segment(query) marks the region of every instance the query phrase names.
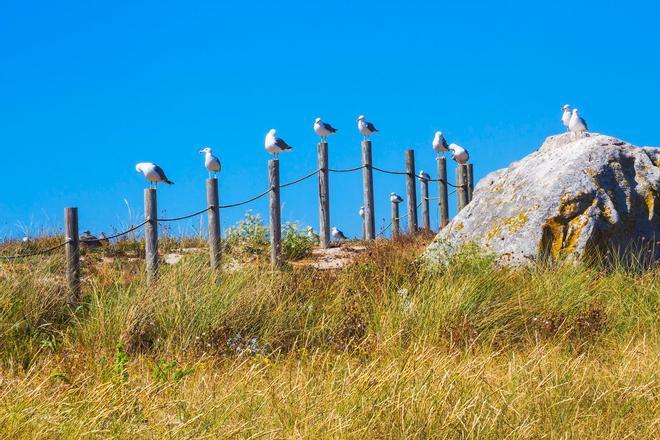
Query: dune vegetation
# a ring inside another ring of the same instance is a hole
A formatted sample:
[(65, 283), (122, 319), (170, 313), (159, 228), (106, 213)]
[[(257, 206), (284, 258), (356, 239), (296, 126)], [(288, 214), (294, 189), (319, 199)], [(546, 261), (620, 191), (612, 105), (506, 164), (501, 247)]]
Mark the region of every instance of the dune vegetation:
[[(263, 229), (255, 234), (234, 234), (225, 258), (237, 258), (222, 275), (211, 272), (205, 250), (189, 252), (177, 265), (163, 266), (156, 286), (146, 289), (140, 243), (128, 241), (83, 254), (83, 301), (75, 308), (68, 306), (60, 254), (0, 264), (0, 432), (3, 438), (483, 438), (658, 438), (660, 427), (658, 372), (660, 368), (658, 307), (660, 268), (638, 270), (620, 265), (564, 265), (514, 269), (496, 268), (491, 258), (466, 248), (448, 266), (427, 267), (418, 260), (430, 237), (405, 237), (396, 241), (377, 240), (350, 267), (326, 272), (303, 265), (272, 271), (263, 256)], [(308, 243), (293, 231), (292, 256), (305, 257)], [(196, 245), (194, 240), (165, 239), (163, 249)]]

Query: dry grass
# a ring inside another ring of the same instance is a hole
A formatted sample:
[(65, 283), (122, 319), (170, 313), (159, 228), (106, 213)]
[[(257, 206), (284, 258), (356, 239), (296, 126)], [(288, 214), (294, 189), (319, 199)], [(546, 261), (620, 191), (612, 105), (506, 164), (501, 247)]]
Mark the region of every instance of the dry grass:
[(581, 266), (543, 267), (515, 271), (494, 268), (489, 259), (466, 250), (446, 269), (425, 269), (415, 259), (425, 244), (424, 238), (372, 244), (355, 265), (340, 271), (321, 271), (302, 267), (273, 273), (259, 258), (238, 272), (218, 278), (206, 268), (206, 255), (190, 255), (178, 266), (164, 268), (156, 289), (144, 288), (141, 261), (117, 258), (110, 264), (101, 264), (99, 254), (85, 255), (84, 303), (74, 311), (65, 306), (66, 292), (61, 288), (61, 257), (0, 266), (0, 430), (5, 438), (429, 438), (657, 438), (660, 430), (657, 372), (659, 368), (658, 317), (659, 269), (639, 273), (620, 267), (613, 269)]

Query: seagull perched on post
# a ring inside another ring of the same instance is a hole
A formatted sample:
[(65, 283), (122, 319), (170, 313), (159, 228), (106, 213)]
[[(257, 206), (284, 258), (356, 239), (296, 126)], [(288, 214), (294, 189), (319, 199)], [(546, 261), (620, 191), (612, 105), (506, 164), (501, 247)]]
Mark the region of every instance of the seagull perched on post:
[(359, 130), (363, 135), (366, 140), (372, 134), (378, 132), (375, 126), (370, 122), (366, 121), (364, 116), (360, 115), (357, 119), (357, 124)]
[(333, 238), (337, 240), (347, 240), (347, 238), (342, 231), (337, 228), (338, 227), (333, 227), (331, 233)]
[(210, 147), (206, 147), (199, 151), (200, 154), (205, 154), (205, 166), (209, 173), (209, 177), (212, 177), (213, 173), (217, 173), (221, 171), (221, 164), (219, 159), (213, 153), (212, 149)]
[(466, 164), (469, 159), (469, 155), (468, 151), (464, 148), (456, 144), (451, 143), (448, 148), (451, 153), (451, 158), (460, 164)]
[(337, 129), (336, 129), (329, 124), (321, 120), (321, 118), (316, 118), (314, 124), (314, 130), (321, 138), (321, 140), (325, 142), (328, 136), (336, 133)]
[(390, 201), (393, 203), (400, 203), (403, 201), (402, 197), (398, 195), (394, 192), (391, 192), (390, 195)]
[(584, 133), (588, 130), (586, 121), (581, 117), (579, 115), (578, 109), (573, 109), (571, 117), (569, 123), (569, 129), (573, 134), (575, 136), (580, 135)]
[(168, 179), (164, 172), (162, 168), (157, 165), (153, 163), (147, 162), (137, 163), (135, 168), (137, 172), (141, 172), (149, 182), (151, 187), (160, 183), (164, 183), (170, 185), (175, 184)]
[(442, 152), (443, 153), (447, 151), (448, 151), (448, 145), (446, 140), (442, 132), (438, 130), (435, 134), (432, 144), (433, 148), (438, 154)]
[(287, 151), (293, 149), (283, 139), (276, 137), (276, 129), (270, 129), (265, 138), (265, 148), (269, 153), (274, 154), (275, 158), (278, 158), (280, 152)]
[(565, 126), (567, 131), (569, 130), (569, 124), (571, 117), (571, 106), (567, 104), (560, 108), (563, 112), (561, 120), (562, 124)]
[(423, 170), (421, 170), (418, 175), (418, 178), (423, 181), (429, 181), (430, 179), (430, 177), (428, 173), (427, 173)]

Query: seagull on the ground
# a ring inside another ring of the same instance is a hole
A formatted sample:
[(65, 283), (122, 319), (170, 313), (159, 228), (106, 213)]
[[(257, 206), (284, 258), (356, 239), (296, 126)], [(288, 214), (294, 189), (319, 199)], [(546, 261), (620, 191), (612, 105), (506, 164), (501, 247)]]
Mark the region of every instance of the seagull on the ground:
[(321, 120), (321, 118), (316, 118), (314, 124), (314, 131), (320, 136), (322, 141), (326, 141), (327, 137), (330, 135), (335, 134), (337, 130), (329, 124)]
[(394, 192), (391, 192), (390, 195), (390, 201), (393, 203), (400, 203), (403, 201), (402, 197), (398, 195)]
[(221, 164), (219, 158), (213, 154), (213, 150), (209, 147), (206, 147), (198, 152), (205, 155), (205, 166), (209, 173), (210, 178), (214, 173), (216, 174), (221, 171)]
[(469, 159), (469, 155), (468, 151), (464, 148), (456, 144), (451, 143), (448, 148), (451, 153), (451, 158), (460, 164), (466, 164)]
[(447, 151), (448, 151), (448, 145), (446, 140), (442, 132), (438, 130), (435, 134), (432, 144), (433, 148), (438, 154), (442, 152), (443, 153)]
[(167, 178), (162, 168), (157, 165), (153, 163), (147, 162), (143, 162), (136, 164), (136, 171), (143, 174), (145, 178), (149, 181), (150, 187), (159, 183), (163, 183), (171, 185), (175, 184)]
[(288, 151), (292, 149), (284, 140), (276, 136), (276, 129), (270, 129), (265, 138), (265, 148), (269, 153), (274, 154), (275, 158), (279, 158), (279, 153), (284, 151)]
[(569, 128), (571, 132), (575, 135), (580, 135), (586, 132), (588, 129), (586, 121), (579, 115), (578, 109), (573, 109), (571, 117), (569, 123)]
[(567, 131), (569, 130), (569, 124), (571, 117), (571, 107), (568, 103), (561, 108), (563, 112), (561, 120), (562, 124), (565, 126)]
[(366, 121), (364, 116), (360, 115), (357, 120), (357, 125), (359, 130), (363, 135), (366, 140), (371, 134), (378, 132), (378, 131), (374, 125), (370, 122)]
[(359, 215), (363, 220), (365, 216), (365, 211), (364, 206), (361, 206), (359, 210)]
[(430, 175), (423, 170), (420, 170), (419, 175), (418, 173), (418, 178), (423, 181), (429, 181), (430, 179)]
[(337, 228), (338, 227), (333, 227), (331, 232), (332, 236), (335, 240), (347, 240), (347, 238), (342, 231)]
[(89, 247), (100, 247), (101, 245), (99, 238), (94, 235), (88, 230), (86, 230), (80, 235), (79, 239), (81, 243)]

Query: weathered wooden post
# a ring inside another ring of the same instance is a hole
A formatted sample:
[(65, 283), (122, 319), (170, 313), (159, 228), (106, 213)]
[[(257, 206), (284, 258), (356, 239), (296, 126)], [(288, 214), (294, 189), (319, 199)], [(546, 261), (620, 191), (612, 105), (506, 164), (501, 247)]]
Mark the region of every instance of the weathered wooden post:
[(474, 184), (473, 165), (474, 164), (470, 163), (467, 166), (467, 173), (468, 195), (468, 203), (472, 201), (473, 198)]
[(406, 185), (407, 199), (408, 230), (410, 234), (414, 234), (418, 230), (417, 208), (417, 204), (415, 174), (414, 150), (405, 150)]
[(456, 179), (457, 209), (459, 213), (468, 203), (467, 174), (467, 165), (457, 164), (456, 169)]
[(427, 173), (420, 172), (419, 178), (421, 190), (421, 217), (422, 215), (421, 224), (421, 228), (428, 232), (431, 230), (430, 223), (429, 200), (428, 186), (429, 180)]
[(281, 267), (281, 215), (280, 194), (279, 159), (271, 159), (268, 163), (269, 182), (270, 190), (269, 206), (270, 210), (270, 226), (271, 248), (271, 263), (273, 267)]
[(157, 209), (157, 193), (156, 188), (148, 188), (144, 190), (144, 208), (146, 224), (145, 225), (145, 243), (147, 286), (151, 286), (156, 281), (158, 270), (158, 232)]
[(320, 246), (323, 248), (329, 248), (331, 239), (330, 236), (330, 218), (329, 195), (329, 183), (328, 160), (328, 142), (319, 142), (317, 151), (318, 157), (318, 167), (319, 171), (318, 176), (319, 200), (319, 230)]
[(65, 225), (65, 239), (67, 243), (65, 247), (66, 265), (66, 277), (69, 290), (69, 296), (68, 305), (75, 306), (79, 301), (81, 293), (80, 286), (80, 253), (79, 240), (78, 217), (78, 208), (72, 207), (64, 209)]
[(391, 214), (392, 234), (392, 238), (395, 239), (400, 238), (399, 208), (399, 202), (391, 201)]
[(440, 216), (440, 223), (439, 228), (443, 228), (448, 224), (449, 220), (448, 195), (447, 175), (446, 158), (443, 156), (438, 156), (437, 159), (438, 181), (438, 204)]
[(221, 245), (220, 222), (219, 203), (218, 178), (208, 178), (206, 182), (206, 194), (208, 214), (208, 242), (209, 246), (211, 267), (219, 270), (221, 267)]
[(363, 192), (365, 216), (365, 237), (367, 240), (371, 240), (375, 239), (375, 215), (374, 208), (373, 185), (372, 154), (372, 145), (370, 140), (363, 139), (362, 144), (362, 162), (363, 168), (362, 172), (363, 176)]

